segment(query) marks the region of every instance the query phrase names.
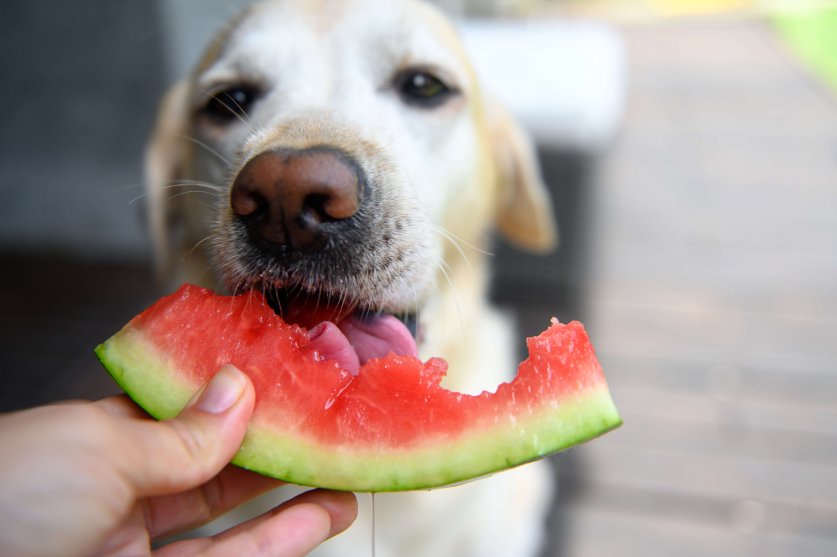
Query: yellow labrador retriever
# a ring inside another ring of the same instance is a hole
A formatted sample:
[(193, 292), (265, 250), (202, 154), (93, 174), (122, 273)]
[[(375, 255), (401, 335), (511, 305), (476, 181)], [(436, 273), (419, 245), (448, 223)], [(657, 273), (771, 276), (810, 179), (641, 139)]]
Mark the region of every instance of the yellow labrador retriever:
[[(309, 335), (320, 350), (354, 371), (366, 360), (392, 351), (444, 357), (450, 364), (447, 387), (468, 392), (492, 389), (515, 369), (509, 325), (484, 299), (488, 267), (485, 249), (493, 226), (524, 248), (546, 250), (556, 242), (552, 214), (529, 143), (507, 113), (483, 95), (454, 29), (434, 8), (414, 0), (276, 0), (259, 3), (239, 16), (216, 38), (191, 76), (173, 88), (164, 100), (148, 153), (150, 220), (160, 270), (173, 282), (190, 281), (235, 292), (255, 288), (262, 290), (280, 314), (309, 328)], [(545, 465), (537, 463), (462, 486), (430, 492), (378, 495), (375, 499), (378, 555), (399, 557), (534, 556), (540, 544), (552, 485)], [(318, 555), (369, 555), (370, 519), (363, 512), (358, 525), (320, 549)]]

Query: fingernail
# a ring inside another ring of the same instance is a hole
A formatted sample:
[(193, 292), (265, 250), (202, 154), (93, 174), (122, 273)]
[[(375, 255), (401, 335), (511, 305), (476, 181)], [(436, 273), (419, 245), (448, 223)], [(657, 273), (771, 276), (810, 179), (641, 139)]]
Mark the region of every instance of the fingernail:
[(228, 410), (239, 399), (245, 388), (245, 379), (243, 373), (233, 366), (225, 364), (206, 386), (197, 401), (196, 408), (204, 412), (216, 414)]

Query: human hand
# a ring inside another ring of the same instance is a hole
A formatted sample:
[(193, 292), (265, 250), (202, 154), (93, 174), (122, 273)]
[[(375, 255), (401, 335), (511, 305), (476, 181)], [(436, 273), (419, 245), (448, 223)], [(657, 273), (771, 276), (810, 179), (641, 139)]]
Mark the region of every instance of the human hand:
[[(149, 418), (125, 397), (114, 397), (91, 403), (69, 403), (42, 407), (0, 416), (0, 555), (9, 556), (65, 557), (95, 555), (151, 555), (150, 541), (198, 526), (255, 496), (282, 483), (227, 464), (241, 444), (256, 398), (248, 377), (231, 366), (224, 366), (210, 383), (201, 390), (178, 417), (160, 423)], [(300, 556), (349, 526), (357, 514), (357, 504), (353, 494), (313, 490), (285, 503), (270, 512), (213, 537), (175, 542), (156, 551), (155, 556)]]

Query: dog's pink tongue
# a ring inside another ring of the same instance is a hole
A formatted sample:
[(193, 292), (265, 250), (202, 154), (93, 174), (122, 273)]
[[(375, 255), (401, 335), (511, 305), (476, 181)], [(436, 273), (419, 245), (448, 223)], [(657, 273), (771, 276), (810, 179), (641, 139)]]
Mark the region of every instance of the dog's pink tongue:
[(336, 361), (342, 368), (354, 374), (358, 373), (360, 365), (358, 354), (344, 334), (333, 322), (324, 321), (308, 331), (311, 347), (322, 356), (327, 359)]
[(417, 357), (417, 348), (414, 338), (406, 326), (395, 317), (388, 315), (367, 317), (363, 318), (353, 315), (340, 321), (338, 325), (329, 321), (322, 322), (311, 329), (308, 333), (312, 348), (328, 359), (337, 361), (340, 366), (353, 374), (357, 374), (361, 365), (370, 359), (383, 357), (392, 352), (399, 355), (408, 355)]

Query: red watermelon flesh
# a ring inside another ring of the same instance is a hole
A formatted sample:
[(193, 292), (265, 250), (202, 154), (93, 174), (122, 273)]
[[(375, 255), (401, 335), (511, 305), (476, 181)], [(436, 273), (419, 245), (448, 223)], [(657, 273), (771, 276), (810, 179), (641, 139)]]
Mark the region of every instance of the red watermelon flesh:
[[(179, 291), (158, 301), (96, 350), (101, 361), (126, 392), (151, 414), (161, 420), (176, 415), (200, 387), (225, 363), (232, 363), (250, 375), (257, 392), (256, 408), (245, 440), (234, 463), (293, 483), (353, 491), (391, 491), (428, 488), (456, 483), (531, 461), (597, 436), (622, 424), (583, 325), (554, 323), (538, 337), (528, 339), (529, 358), (520, 365), (516, 379), (476, 396), (449, 391), (439, 385), (448, 365), (440, 358), (423, 362), (413, 356), (392, 354), (367, 360), (356, 374), (341, 367), (338, 361), (322, 356), (334, 347), (346, 349), (334, 330), (309, 333), (300, 326), (286, 324), (256, 291), (232, 297), (185, 284)], [(400, 339), (403, 332), (395, 325), (374, 323), (372, 336)], [(395, 332), (379, 333), (382, 326), (392, 326)], [(338, 327), (328, 322), (321, 327)]]

